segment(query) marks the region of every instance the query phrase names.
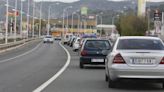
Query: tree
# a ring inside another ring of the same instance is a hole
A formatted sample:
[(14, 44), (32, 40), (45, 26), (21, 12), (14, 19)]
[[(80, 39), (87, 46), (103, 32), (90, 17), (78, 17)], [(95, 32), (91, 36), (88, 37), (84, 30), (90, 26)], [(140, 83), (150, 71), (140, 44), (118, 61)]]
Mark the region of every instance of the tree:
[(116, 23), (117, 29), (119, 31), (120, 35), (125, 36), (141, 36), (145, 35), (145, 33), (147, 30), (147, 19), (142, 17), (138, 17), (134, 15), (127, 15), (129, 16), (124, 16), (120, 17), (119, 21)]

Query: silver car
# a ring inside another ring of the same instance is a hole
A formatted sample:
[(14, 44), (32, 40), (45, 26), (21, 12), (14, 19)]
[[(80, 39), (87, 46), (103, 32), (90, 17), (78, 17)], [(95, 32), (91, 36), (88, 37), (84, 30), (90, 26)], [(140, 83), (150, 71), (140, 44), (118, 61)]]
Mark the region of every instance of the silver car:
[(164, 45), (161, 39), (156, 37), (150, 37), (132, 36), (130, 37), (119, 37), (115, 43), (111, 52), (108, 54), (105, 66), (106, 75), (105, 77), (108, 82), (108, 87), (111, 88), (116, 87), (118, 80), (125, 79), (130, 79), (149, 80), (157, 82), (161, 82), (162, 84), (163, 89), (164, 87)]

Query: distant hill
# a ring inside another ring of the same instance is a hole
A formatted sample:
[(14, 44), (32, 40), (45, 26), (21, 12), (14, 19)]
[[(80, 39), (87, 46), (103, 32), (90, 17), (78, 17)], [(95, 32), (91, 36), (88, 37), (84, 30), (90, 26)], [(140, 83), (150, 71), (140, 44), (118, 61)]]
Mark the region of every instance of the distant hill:
[[(91, 10), (98, 10), (107, 11), (105, 10), (111, 11), (109, 10), (114, 11), (120, 11), (124, 9), (136, 9), (137, 5), (137, 0), (129, 0), (122, 2), (123, 1), (117, 2), (106, 0), (81, 0), (76, 2), (70, 3), (66, 3), (58, 2), (61, 4), (57, 5), (54, 5), (51, 10), (51, 18), (54, 18), (61, 17), (62, 13), (63, 13), (63, 9), (67, 6), (73, 6), (73, 9), (68, 10), (70, 15), (73, 11), (80, 10), (81, 7), (85, 6), (89, 8)], [(43, 2), (43, 11), (42, 9), (43, 16), (46, 20), (47, 19), (48, 13), (48, 7), (51, 5), (57, 3), (55, 2)], [(4, 20), (5, 16), (5, 8), (4, 4), (5, 4), (4, 0), (0, 0), (0, 13), (1, 11), (0, 18), (2, 20)], [(151, 6), (158, 6), (162, 4), (164, 4), (164, 2), (160, 2), (156, 3), (151, 2), (146, 5)], [(39, 17), (39, 14), (40, 2), (37, 2), (36, 5), (36, 16)], [(25, 11), (23, 12), (27, 12), (27, 0), (25, 0), (23, 4), (24, 4), (23, 10)], [(14, 6), (15, 2), (15, 0), (9, 0), (9, 4), (12, 6)], [(30, 14), (32, 14), (32, 1), (30, 4), (30, 12), (31, 10)], [(19, 2), (18, 6), (20, 10), (20, 0), (18, 0)], [(136, 2), (134, 3), (132, 5), (132, 2)], [(127, 6), (126, 7), (126, 8), (123, 7)], [(11, 12), (11, 7), (10, 10)]]

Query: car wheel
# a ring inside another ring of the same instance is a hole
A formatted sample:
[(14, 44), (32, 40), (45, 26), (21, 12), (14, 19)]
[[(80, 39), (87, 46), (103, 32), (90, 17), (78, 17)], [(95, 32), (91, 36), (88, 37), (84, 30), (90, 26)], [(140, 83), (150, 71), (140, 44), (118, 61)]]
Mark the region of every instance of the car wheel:
[(79, 65), (82, 70), (84, 67), (84, 65), (81, 61)]
[(108, 77), (105, 73), (105, 81), (108, 82)]
[(76, 49), (73, 49), (74, 52), (76, 52)]
[(115, 88), (115, 81), (111, 80), (109, 76), (108, 77), (108, 87), (111, 88)]

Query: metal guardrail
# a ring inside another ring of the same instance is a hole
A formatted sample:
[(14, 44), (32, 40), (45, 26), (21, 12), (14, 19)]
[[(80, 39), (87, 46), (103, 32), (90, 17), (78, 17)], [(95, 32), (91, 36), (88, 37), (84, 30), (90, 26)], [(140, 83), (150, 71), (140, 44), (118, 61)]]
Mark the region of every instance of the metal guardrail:
[(32, 38), (28, 39), (24, 39), (20, 41), (12, 42), (11, 42), (7, 44), (0, 44), (0, 50), (8, 49), (9, 48), (14, 47), (19, 45), (24, 44), (27, 42), (33, 41), (34, 40), (41, 39), (39, 38)]

